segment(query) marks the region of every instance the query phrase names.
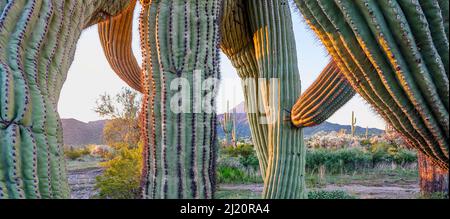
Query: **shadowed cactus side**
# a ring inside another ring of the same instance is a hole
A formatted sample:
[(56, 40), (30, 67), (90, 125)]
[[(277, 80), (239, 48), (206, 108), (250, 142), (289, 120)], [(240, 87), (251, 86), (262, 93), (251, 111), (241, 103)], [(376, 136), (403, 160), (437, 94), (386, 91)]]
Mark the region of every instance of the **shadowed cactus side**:
[(83, 29), (99, 21), (107, 14), (115, 14), (127, 5), (128, 1), (64, 1), (54, 0), (28, 1), (1, 1), (0, 6), (0, 137), (0, 198), (69, 198), (70, 194), (68, 183), (63, 151), (62, 126), (57, 110), (57, 106), (61, 89), (66, 78), (69, 67), (72, 62), (77, 42)]
[(310, 127), (323, 123), (352, 98), (354, 97), (355, 91), (337, 66), (335, 62), (331, 61), (314, 82), (301, 96), (293, 107), (292, 110), (291, 119), (294, 125), (298, 127)]
[(448, 170), (448, 138), (449, 134), (448, 105), (449, 95), (448, 72), (448, 57), (449, 53), (448, 34), (448, 1), (385, 1), (363, 0), (354, 1), (302, 0), (295, 0), (306, 21), (316, 33), (354, 89), (393, 127), (404, 136), (408, 143), (430, 158), (435, 165)]
[[(260, 168), (264, 181), (265, 186), (262, 197), (269, 198), (306, 198), (304, 178), (305, 147), (301, 128), (296, 128), (293, 124), (303, 127), (307, 127), (319, 124), (327, 119), (343, 105), (354, 96), (355, 92), (333, 61), (325, 68), (320, 77), (297, 102), (297, 98), (300, 93), (300, 82), (289, 6), (286, 2), (277, 0), (259, 1), (225, 0), (221, 27), (222, 31), (221, 48), (231, 61), (241, 79), (244, 92), (245, 105), (253, 139), (260, 164)], [(236, 30), (234, 32), (226, 31), (230, 29)], [(275, 117), (275, 122), (269, 119)]]
[[(181, 1), (161, 0), (142, 1), (143, 5), (140, 18), (141, 45), (143, 53), (143, 62), (144, 106), (143, 110), (147, 116), (144, 122), (145, 147), (144, 152), (144, 166), (142, 182), (143, 198), (213, 198), (215, 187), (215, 168), (217, 148), (217, 116), (215, 110), (215, 98), (218, 87), (216, 81), (220, 78), (219, 47), (219, 17), (221, 9), (221, 0), (209, 1), (187, 0)], [(186, 92), (181, 89), (188, 89), (184, 83), (191, 85), (192, 92)], [(179, 93), (190, 94), (190, 99), (178, 96)], [(207, 109), (203, 106), (212, 106)]]
[(420, 163), (425, 165), (420, 167), (421, 185), (422, 191), (426, 193), (441, 189), (436, 187), (442, 183), (436, 179), (448, 179), (449, 157), (448, 153), (449, 131), (449, 120), (448, 116), (449, 102), (448, 58), (449, 54), (448, 15), (448, 1), (443, 0), (383, 1), (363, 0), (359, 1), (295, 0), (306, 21), (316, 33), (353, 87), (385, 120), (392, 127), (403, 136), (408, 145), (418, 150)]

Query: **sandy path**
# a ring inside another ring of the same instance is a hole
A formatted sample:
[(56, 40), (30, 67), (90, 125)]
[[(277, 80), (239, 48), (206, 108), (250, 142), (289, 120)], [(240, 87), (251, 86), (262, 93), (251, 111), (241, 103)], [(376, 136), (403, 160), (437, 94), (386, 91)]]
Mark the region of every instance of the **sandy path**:
[[(329, 191), (338, 190), (342, 190), (357, 197), (361, 199), (412, 199), (418, 196), (419, 190), (419, 186), (416, 184), (404, 184), (384, 186), (381, 187), (377, 186), (369, 186), (354, 184), (350, 185), (328, 185), (324, 188), (319, 189), (322, 190)], [(259, 193), (263, 191), (263, 184), (234, 185), (228, 184), (220, 185), (220, 189), (225, 190), (245, 190), (254, 192)]]
[(99, 175), (104, 171), (100, 168), (90, 168), (86, 169), (78, 170), (73, 170), (68, 172), (69, 183), (71, 190), (71, 199), (89, 199), (93, 196), (97, 194), (97, 192), (95, 188), (96, 178)]

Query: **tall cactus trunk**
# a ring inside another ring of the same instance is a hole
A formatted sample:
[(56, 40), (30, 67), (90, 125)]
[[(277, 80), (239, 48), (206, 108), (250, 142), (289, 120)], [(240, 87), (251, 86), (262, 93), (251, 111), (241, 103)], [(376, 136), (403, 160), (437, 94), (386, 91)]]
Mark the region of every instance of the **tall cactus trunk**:
[[(70, 194), (63, 151), (63, 140), (61, 120), (57, 112), (57, 106), (61, 89), (74, 56), (77, 42), (83, 29), (97, 20), (96, 14), (103, 5), (105, 1), (97, 1), (87, 3), (80, 1), (38, 0), (16, 0), (12, 1), (1, 1), (0, 6), (0, 156), (0, 198), (69, 198)], [(126, 1), (116, 1), (117, 5), (126, 5)]]
[(298, 72), (294, 38), (289, 7), (284, 1), (274, 0), (251, 0), (247, 1), (227, 0), (224, 6), (224, 18), (221, 30), (232, 29), (236, 31), (232, 32), (224, 31), (222, 35), (222, 48), (232, 62), (242, 80), (247, 113), (255, 146), (260, 163), (261, 171), (264, 178), (264, 185), (263, 198), (306, 198), (304, 178), (305, 149), (302, 130), (293, 126), (290, 120), (290, 111), (300, 93), (300, 81)]
[(290, 111), (301, 91), (300, 81), (297, 63), (296, 48), (289, 5), (285, 1), (275, 0), (262, 1), (258, 0), (248, 0), (247, 10), (250, 15), (250, 28), (253, 34), (256, 56), (256, 62), (259, 72), (259, 78), (264, 80), (258, 82), (261, 96), (263, 101), (266, 115), (269, 119), (267, 126), (267, 141), (268, 155), (263, 194), (264, 198), (306, 198), (304, 175), (305, 167), (305, 155), (306, 151), (303, 139), (303, 129), (294, 127), (290, 119)]
[(434, 193), (443, 193), (448, 195), (449, 190), (449, 172), (438, 167), (434, 165), (430, 159), (423, 153), (419, 152), (418, 155), (418, 161), (420, 184), (421, 193), (424, 195), (431, 195)]
[[(244, 0), (224, 0), (223, 9), (223, 14), (221, 22), (221, 50), (225, 53), (232, 63), (241, 79), (241, 83), (244, 95), (245, 106), (247, 117), (249, 124), (253, 143), (255, 147), (257, 156), (259, 161), (261, 176), (265, 178), (268, 154), (267, 147), (267, 125), (261, 121), (266, 112), (257, 110), (259, 105), (257, 104), (262, 102), (260, 92), (258, 85), (259, 72), (256, 66), (256, 60), (254, 44), (249, 31), (248, 13), (246, 13), (246, 5)], [(228, 30), (235, 30), (233, 31), (226, 31)]]
[(221, 5), (221, 0), (182, 0), (178, 1), (166, 0), (155, 0), (143, 5), (140, 21), (141, 42), (143, 49), (144, 111), (146, 115), (144, 133), (145, 138), (144, 167), (142, 185), (144, 198), (213, 198), (215, 187), (215, 165), (217, 149), (216, 131), (217, 127), (215, 108), (215, 97), (218, 84), (213, 82), (220, 78), (219, 71), (218, 24)]

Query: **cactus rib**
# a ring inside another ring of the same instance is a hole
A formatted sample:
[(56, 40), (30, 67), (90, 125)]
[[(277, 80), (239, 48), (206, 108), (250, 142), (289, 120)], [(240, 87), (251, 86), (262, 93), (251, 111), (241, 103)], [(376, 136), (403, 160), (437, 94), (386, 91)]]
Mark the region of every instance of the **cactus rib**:
[(113, 69), (119, 76), (123, 80), (131, 87), (140, 92), (143, 92), (141, 80), (141, 70), (135, 58), (131, 47), (132, 39), (132, 26), (133, 14), (136, 3), (136, 0), (132, 0), (127, 8), (117, 15), (99, 23), (98, 26), (99, 34), (104, 51), (108, 61)]

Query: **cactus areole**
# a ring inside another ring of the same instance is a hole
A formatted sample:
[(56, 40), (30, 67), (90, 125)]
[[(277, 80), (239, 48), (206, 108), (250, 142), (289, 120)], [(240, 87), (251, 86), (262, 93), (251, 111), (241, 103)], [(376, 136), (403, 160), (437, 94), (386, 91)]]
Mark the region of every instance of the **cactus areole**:
[[(241, 78), (248, 118), (264, 182), (263, 198), (306, 198), (305, 183), (305, 147), (302, 128), (319, 124), (328, 118), (358, 92), (395, 130), (401, 133), (410, 146), (418, 149), (427, 162), (422, 169), (432, 173), (434, 166), (448, 172), (449, 104), (448, 61), (449, 52), (448, 13), (448, 0), (377, 1), (373, 0), (294, 0), (304, 18), (325, 46), (333, 59), (309, 89), (302, 96), (298, 69), (292, 20), (288, 1), (281, 0), (140, 0), (142, 7), (139, 19), (140, 40), (143, 60), (140, 67), (131, 51), (133, 13), (137, 0), (101, 0), (89, 1), (67, 0), (0, 0), (0, 198), (69, 198), (70, 192), (62, 147), (63, 143), (60, 119), (56, 110), (61, 89), (74, 56), (77, 41), (86, 27), (99, 23), (99, 35), (107, 59), (118, 76), (133, 88), (143, 93), (142, 130), (145, 146), (143, 154), (142, 198), (213, 198), (216, 185), (215, 169), (218, 146), (216, 131), (219, 125), (215, 111), (216, 94), (220, 77), (219, 48), (227, 55)], [(183, 91), (186, 83), (195, 86), (191, 91)]]

